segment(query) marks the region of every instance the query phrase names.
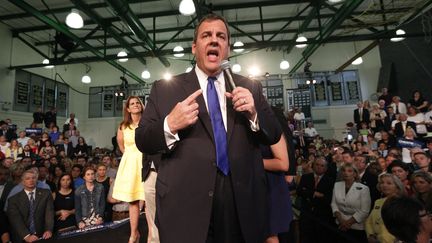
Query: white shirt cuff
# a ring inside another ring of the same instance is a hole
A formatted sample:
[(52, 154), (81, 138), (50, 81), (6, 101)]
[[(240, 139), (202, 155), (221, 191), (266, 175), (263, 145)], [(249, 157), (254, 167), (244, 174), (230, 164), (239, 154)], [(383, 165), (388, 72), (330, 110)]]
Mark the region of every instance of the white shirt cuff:
[(180, 139), (177, 133), (174, 135), (170, 130), (167, 121), (167, 117), (165, 117), (164, 122), (164, 134), (167, 147), (170, 149), (173, 147), (176, 142), (180, 140)]
[(260, 130), (259, 124), (257, 119), (258, 119), (257, 113), (254, 118), (254, 120), (249, 120), (250, 124), (250, 127), (252, 131), (256, 132)]

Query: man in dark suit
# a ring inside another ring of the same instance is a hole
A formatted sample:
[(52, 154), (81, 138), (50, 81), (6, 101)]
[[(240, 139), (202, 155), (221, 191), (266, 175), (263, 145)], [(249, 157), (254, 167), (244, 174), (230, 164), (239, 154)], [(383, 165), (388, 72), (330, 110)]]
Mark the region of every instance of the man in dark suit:
[(22, 183), (24, 188), (22, 191), (8, 199), (8, 203), (7, 212), (11, 227), (13, 238), (13, 242), (33, 242), (39, 240), (39, 238), (46, 239), (51, 238), (54, 222), (54, 212), (52, 195), (49, 190), (38, 188), (36, 186), (38, 174), (35, 170), (37, 168), (31, 168), (23, 173), (22, 178)]
[(319, 157), (314, 161), (313, 168), (314, 173), (310, 173), (302, 175), (300, 182), (297, 188), (297, 194), (301, 199), (301, 203), (300, 232), (301, 242), (305, 243), (334, 242), (334, 238), (330, 234), (331, 231), (323, 225), (327, 225), (329, 227), (334, 227), (335, 225), (330, 204), (331, 204), (334, 181), (326, 172), (328, 168), (328, 163), (324, 157)]
[(69, 158), (73, 158), (74, 149), (73, 146), (72, 142), (69, 142), (69, 138), (65, 137), (64, 136), (63, 144), (58, 144), (56, 147), (57, 153), (61, 152), (59, 151), (64, 151), (67, 157)]
[(392, 106), (388, 106), (386, 110), (387, 115), (384, 119), (384, 128), (386, 132), (392, 131), (392, 122), (397, 119), (396, 116), (396, 114), (394, 112), (394, 108)]
[(377, 188), (378, 180), (378, 176), (371, 173), (370, 172), (367, 167), (368, 163), (368, 162), (367, 158), (363, 155), (357, 155), (354, 159), (354, 164), (358, 170), (359, 174), (359, 179), (361, 183), (369, 187), (369, 189), (371, 200), (371, 208), (376, 200), (380, 198), (380, 193)]
[(407, 115), (405, 114), (399, 114), (399, 122), (395, 124), (395, 134), (396, 138), (400, 138), (405, 136), (404, 135), (406, 130), (406, 128), (411, 127), (416, 133), (416, 123), (411, 121), (407, 121)]
[(354, 122), (355, 122), (357, 126), (357, 130), (358, 129), (362, 128), (360, 126), (361, 122), (364, 122), (369, 125), (370, 121), (370, 115), (369, 110), (364, 108), (362, 102), (358, 102), (357, 105), (358, 108), (354, 110)]
[(13, 182), (11, 182), (8, 178), (10, 173), (8, 168), (4, 167), (4, 166), (0, 165), (0, 236), (2, 241), (7, 243), (9, 239), (10, 241), (10, 232), (9, 221), (5, 212), (3, 209), (8, 195), (14, 186)]
[(221, 61), (229, 56), (229, 34), (227, 24), (221, 16), (209, 15), (203, 18), (197, 26), (192, 48), (197, 64), (192, 71), (175, 77), (170, 81), (162, 80), (154, 83), (147, 105), (135, 135), (136, 146), (144, 153), (154, 154), (161, 153), (156, 184), (156, 218), (162, 243), (186, 242), (190, 243), (237, 242), (264, 242), (268, 233), (267, 196), (266, 179), (259, 144), (274, 144), (280, 139), (281, 129), (262, 94), (262, 88), (259, 83), (238, 75), (233, 75), (237, 87), (232, 89), (220, 68)]

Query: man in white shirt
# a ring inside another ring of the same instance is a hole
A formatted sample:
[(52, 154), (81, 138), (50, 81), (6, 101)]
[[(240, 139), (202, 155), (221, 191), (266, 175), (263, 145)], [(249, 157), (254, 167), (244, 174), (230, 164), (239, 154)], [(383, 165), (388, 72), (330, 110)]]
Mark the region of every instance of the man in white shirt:
[(317, 131), (313, 126), (313, 123), (312, 122), (308, 122), (307, 126), (304, 130), (304, 132), (306, 135), (306, 136), (310, 137), (314, 137), (318, 135), (319, 135)]
[(75, 127), (78, 127), (78, 120), (75, 116), (75, 113), (70, 113), (70, 117), (66, 119), (65, 123), (63, 124), (68, 125), (69, 125), (71, 121), (71, 119), (74, 123)]
[(18, 143), (22, 146), (20, 147), (25, 147), (23, 146), (27, 145), (28, 141), (30, 138), (26, 136), (26, 132), (24, 131), (20, 131), (19, 134), (19, 138), (17, 139)]
[(406, 114), (407, 112), (407, 108), (405, 104), (406, 103), (401, 102), (399, 96), (394, 96), (392, 100), (394, 101), (389, 105), (393, 107), (395, 114)]

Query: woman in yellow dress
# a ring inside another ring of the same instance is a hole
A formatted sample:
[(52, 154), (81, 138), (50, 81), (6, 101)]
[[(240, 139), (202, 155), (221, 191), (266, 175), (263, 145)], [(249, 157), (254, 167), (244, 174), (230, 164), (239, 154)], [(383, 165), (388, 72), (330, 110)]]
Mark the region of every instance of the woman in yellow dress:
[(129, 243), (139, 242), (139, 238), (138, 223), (140, 208), (139, 202), (145, 200), (144, 185), (141, 174), (142, 164), (142, 154), (135, 145), (135, 130), (141, 118), (144, 108), (143, 104), (139, 97), (135, 96), (130, 96), (126, 102), (123, 111), (123, 120), (120, 125), (117, 132), (117, 141), (120, 149), (123, 154), (118, 170), (113, 190), (113, 198), (125, 202), (129, 202), (129, 211), (131, 232), (129, 240)]

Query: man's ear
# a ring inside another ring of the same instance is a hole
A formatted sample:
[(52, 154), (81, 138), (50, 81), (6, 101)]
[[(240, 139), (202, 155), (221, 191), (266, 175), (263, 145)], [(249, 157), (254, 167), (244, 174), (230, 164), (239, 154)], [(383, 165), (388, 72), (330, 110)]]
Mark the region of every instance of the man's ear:
[(194, 41), (192, 44), (192, 54), (196, 55), (195, 54), (196, 44)]

